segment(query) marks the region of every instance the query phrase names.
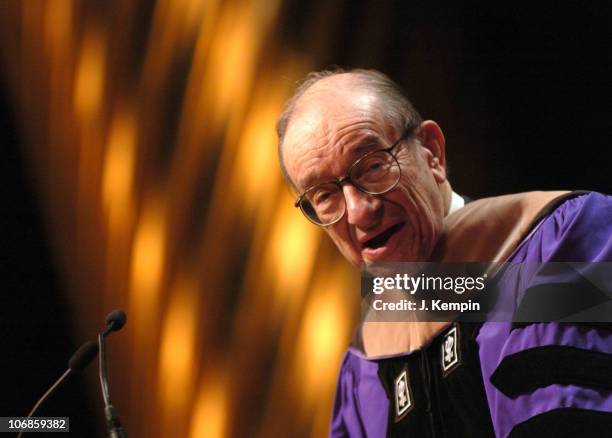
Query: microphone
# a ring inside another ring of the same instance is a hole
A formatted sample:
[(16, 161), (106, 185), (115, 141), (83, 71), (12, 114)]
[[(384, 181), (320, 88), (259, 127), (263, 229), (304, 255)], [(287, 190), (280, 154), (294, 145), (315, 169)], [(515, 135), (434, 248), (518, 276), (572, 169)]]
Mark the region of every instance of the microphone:
[(119, 330), (125, 325), (127, 317), (123, 310), (115, 309), (108, 314), (105, 321), (106, 327), (103, 332), (99, 333), (98, 338), (98, 344), (100, 353), (99, 358), (99, 376), (104, 404), (104, 411), (108, 430), (110, 438), (125, 438), (126, 436), (116, 411), (110, 400), (109, 388), (107, 374), (105, 339), (110, 332)]
[[(79, 348), (70, 358), (68, 362), (68, 368), (60, 377), (43, 395), (37, 402), (29, 413), (27, 418), (31, 418), (57, 389), (67, 380), (69, 376), (75, 372), (79, 372), (86, 368), (96, 356), (98, 352), (98, 344), (92, 341), (87, 341), (79, 347)], [(22, 428), (16, 438), (20, 438), (24, 431)]]
[(103, 331), (104, 336), (105, 336), (112, 331), (118, 331), (125, 325), (127, 318), (125, 312), (119, 309), (115, 309), (108, 314), (105, 321), (107, 326), (104, 332)]
[(68, 362), (69, 370), (76, 371), (81, 371), (94, 359), (98, 352), (98, 346), (95, 342), (91, 341), (87, 341), (72, 355)]

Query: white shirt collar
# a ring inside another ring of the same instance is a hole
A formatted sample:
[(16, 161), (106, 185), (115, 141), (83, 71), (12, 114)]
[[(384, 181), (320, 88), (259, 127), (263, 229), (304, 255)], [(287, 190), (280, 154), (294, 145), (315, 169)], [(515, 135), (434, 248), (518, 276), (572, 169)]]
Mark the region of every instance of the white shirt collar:
[(451, 198), (451, 202), (449, 212), (448, 214), (454, 213), (456, 211), (461, 208), (465, 205), (465, 202), (463, 198), (459, 195), (453, 191), (452, 190)]

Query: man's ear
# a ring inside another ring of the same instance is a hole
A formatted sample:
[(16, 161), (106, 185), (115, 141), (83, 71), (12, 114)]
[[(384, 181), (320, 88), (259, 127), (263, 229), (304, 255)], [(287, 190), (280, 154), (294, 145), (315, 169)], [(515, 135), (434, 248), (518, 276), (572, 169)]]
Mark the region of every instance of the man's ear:
[(435, 179), (438, 183), (442, 183), (446, 181), (445, 137), (439, 125), (435, 121), (427, 120), (422, 122), (418, 131), (417, 136), (422, 146), (428, 150), (427, 156), (428, 164), (431, 169)]

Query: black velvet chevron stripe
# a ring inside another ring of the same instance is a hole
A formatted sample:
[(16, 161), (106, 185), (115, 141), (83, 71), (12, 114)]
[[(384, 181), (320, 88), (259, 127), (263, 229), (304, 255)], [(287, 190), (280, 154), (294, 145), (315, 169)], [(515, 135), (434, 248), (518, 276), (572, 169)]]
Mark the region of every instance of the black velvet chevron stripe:
[[(576, 190), (566, 194), (564, 194), (552, 200), (544, 206), (532, 221), (532, 227), (539, 223), (539, 222), (545, 218), (555, 210), (562, 204), (568, 200), (574, 198), (591, 193), (591, 191), (580, 190)], [(531, 232), (531, 228), (530, 228), (525, 235)]]
[[(591, 328), (599, 330), (612, 331), (612, 322), (573, 322), (571, 323), (553, 323), (560, 325), (558, 326), (567, 325), (578, 326), (586, 328)], [(516, 322), (512, 324), (511, 330), (515, 330), (524, 328), (531, 325), (541, 323), (539, 322), (528, 322), (518, 323)]]
[[(527, 289), (519, 306), (513, 317), (513, 323), (534, 322), (547, 322), (562, 321), (565, 317), (567, 321), (577, 321), (571, 317), (590, 308), (609, 302), (610, 298), (605, 292), (600, 290), (590, 282), (576, 273), (570, 282), (540, 284)], [(586, 321), (596, 320), (592, 318)]]
[(509, 438), (603, 438), (612, 436), (612, 413), (590, 410), (586, 410), (574, 408), (561, 408), (543, 413), (533, 417), (526, 421), (515, 426), (509, 435)]
[[(491, 383), (507, 396), (512, 398), (552, 384), (572, 384), (600, 389), (612, 389), (612, 354), (566, 346), (555, 345), (532, 348), (505, 357), (491, 377)], [(612, 429), (609, 434), (612, 438)]]

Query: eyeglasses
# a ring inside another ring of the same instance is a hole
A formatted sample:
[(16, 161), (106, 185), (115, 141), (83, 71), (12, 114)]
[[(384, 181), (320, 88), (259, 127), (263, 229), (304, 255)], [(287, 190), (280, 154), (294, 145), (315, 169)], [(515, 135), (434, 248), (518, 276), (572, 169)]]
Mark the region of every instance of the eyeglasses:
[(339, 221), (344, 215), (346, 211), (346, 201), (341, 187), (347, 181), (362, 192), (371, 195), (382, 195), (395, 187), (401, 178), (401, 169), (396, 157), (392, 152), (395, 147), (408, 137), (411, 131), (407, 129), (398, 140), (390, 146), (370, 152), (357, 160), (350, 166), (345, 176), (339, 179), (322, 183), (309, 188), (299, 196), (294, 205), (295, 207), (299, 207), (308, 220), (319, 226), (329, 226)]

